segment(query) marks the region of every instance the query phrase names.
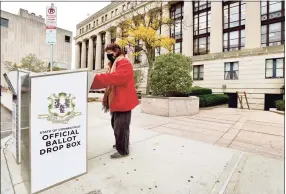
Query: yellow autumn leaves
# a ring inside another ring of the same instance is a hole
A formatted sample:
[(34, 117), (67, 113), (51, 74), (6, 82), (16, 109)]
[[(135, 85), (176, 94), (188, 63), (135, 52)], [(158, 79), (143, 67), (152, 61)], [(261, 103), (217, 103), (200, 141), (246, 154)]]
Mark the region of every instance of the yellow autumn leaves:
[(138, 46), (138, 40), (141, 40), (144, 46), (153, 49), (160, 48), (158, 47), (164, 48), (170, 51), (172, 50), (173, 46), (174, 43), (175, 45), (175, 40), (166, 36), (161, 35), (157, 30), (164, 25), (168, 25), (169, 22), (168, 19), (164, 20), (164, 19), (159, 20), (157, 19), (153, 21), (145, 20), (146, 21), (140, 20), (135, 20), (129, 19), (124, 22), (123, 28), (124, 32), (123, 31), (124, 36), (121, 36), (119, 41), (118, 39), (117, 43), (121, 46), (124, 47), (128, 45), (130, 46), (134, 46), (134, 47)]

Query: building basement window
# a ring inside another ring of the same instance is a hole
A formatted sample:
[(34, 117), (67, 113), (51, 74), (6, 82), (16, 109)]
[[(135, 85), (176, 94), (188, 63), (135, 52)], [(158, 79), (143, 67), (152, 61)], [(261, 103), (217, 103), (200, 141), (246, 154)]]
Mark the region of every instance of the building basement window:
[(1, 19), (1, 26), (8, 27), (9, 21), (8, 19), (2, 18)]
[(65, 42), (70, 43), (70, 36), (65, 36)]
[(284, 58), (277, 58), (275, 59), (266, 59), (266, 78), (284, 78)]

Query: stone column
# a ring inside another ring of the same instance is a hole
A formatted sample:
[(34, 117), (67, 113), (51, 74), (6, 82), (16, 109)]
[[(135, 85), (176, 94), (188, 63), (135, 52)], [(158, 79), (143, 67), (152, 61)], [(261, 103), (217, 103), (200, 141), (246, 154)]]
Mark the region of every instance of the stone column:
[(96, 44), (96, 63), (95, 61), (96, 70), (101, 69), (101, 49), (102, 45), (101, 34), (99, 34), (101, 33), (97, 34), (96, 39), (97, 37)]
[(80, 69), (81, 66), (80, 61), (80, 44), (78, 43), (76, 43), (75, 48), (75, 69)]
[[(168, 2), (166, 2), (167, 4), (163, 6), (162, 11), (162, 18), (170, 18), (170, 14)], [(164, 25), (162, 26), (161, 27), (161, 35), (164, 36), (165, 36), (169, 37), (170, 35), (170, 29), (168, 25)], [(169, 52), (167, 49), (163, 48), (161, 48), (160, 54), (165, 54)], [(163, 3), (165, 3), (164, 1)]]
[(121, 35), (121, 27), (117, 26), (119, 27), (116, 27), (116, 42), (120, 40), (121, 38), (120, 39)]
[(211, 23), (210, 42), (210, 53), (218, 53), (223, 52), (223, 11), (222, 2), (216, 2), (212, 1), (211, 4)]
[(86, 56), (86, 42), (84, 39), (82, 42), (81, 57), (81, 68), (86, 68), (86, 59), (87, 61)]
[(258, 1), (256, 2), (247, 0), (246, 2), (246, 6), (245, 19), (246, 17), (245, 24), (245, 48), (248, 49), (256, 48), (260, 48), (261, 44), (261, 24), (260, 5), (260, 1)]
[(93, 70), (93, 39), (91, 36), (89, 39), (88, 54), (88, 70)]
[[(110, 31), (106, 31), (105, 38), (105, 47), (109, 44), (111, 43), (111, 32)], [(107, 68), (109, 61), (109, 60), (106, 55), (105, 53), (104, 67)]]
[(182, 50), (182, 54), (183, 54), (190, 57), (193, 56), (193, 3), (188, 1), (185, 1), (184, 4), (184, 15), (182, 27), (183, 29), (183, 35)]

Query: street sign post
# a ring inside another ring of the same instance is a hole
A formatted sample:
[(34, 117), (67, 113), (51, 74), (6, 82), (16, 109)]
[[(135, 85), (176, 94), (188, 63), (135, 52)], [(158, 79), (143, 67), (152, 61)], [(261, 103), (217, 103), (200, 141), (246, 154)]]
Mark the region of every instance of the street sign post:
[(57, 19), (57, 9), (54, 5), (53, 2), (50, 7), (49, 5), (46, 9), (46, 43), (50, 45), (51, 49), (50, 58), (50, 71), (52, 71), (53, 67), (53, 45), (57, 44), (56, 43), (56, 37)]

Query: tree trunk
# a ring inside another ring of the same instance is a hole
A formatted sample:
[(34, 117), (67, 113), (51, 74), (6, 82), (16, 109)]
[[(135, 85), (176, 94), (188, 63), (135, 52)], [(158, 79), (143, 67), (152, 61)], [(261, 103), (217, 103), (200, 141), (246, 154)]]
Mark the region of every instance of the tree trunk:
[(150, 77), (154, 61), (155, 55), (155, 50), (151, 48), (149, 50), (147, 47), (147, 52), (148, 68), (147, 78), (146, 89), (146, 95), (149, 95), (150, 93)]
[(147, 81), (146, 90), (146, 94), (149, 95), (150, 93), (150, 79), (151, 71), (153, 64), (151, 63), (149, 63), (148, 71), (147, 76)]

